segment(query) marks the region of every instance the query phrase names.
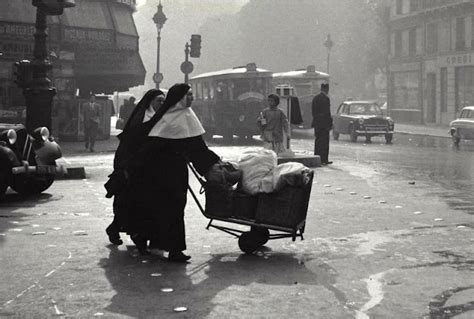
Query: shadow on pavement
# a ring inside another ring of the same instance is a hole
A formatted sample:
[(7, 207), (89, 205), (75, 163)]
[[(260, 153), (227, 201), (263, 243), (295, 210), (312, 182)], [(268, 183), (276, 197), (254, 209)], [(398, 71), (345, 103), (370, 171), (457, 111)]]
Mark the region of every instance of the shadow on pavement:
[[(7, 235), (7, 231), (14, 228), (21, 227), (21, 221), (28, 215), (18, 212), (26, 207), (33, 207), (48, 202), (52, 201), (53, 195), (45, 193), (29, 196), (20, 195), (9, 190), (0, 201), (0, 235), (0, 246), (4, 242)], [(58, 200), (60, 198), (56, 198), (53, 200)]]
[[(209, 255), (209, 259), (202, 263), (176, 264), (168, 262), (157, 256), (134, 257), (134, 246), (128, 246), (126, 251), (112, 246), (108, 258), (103, 258), (99, 263), (116, 294), (111, 298), (111, 303), (106, 309), (111, 312), (122, 315), (136, 317), (167, 317), (174, 314), (173, 308), (181, 306), (187, 308), (186, 317), (201, 318), (208, 316), (215, 307), (237, 303), (244, 305), (249, 309), (253, 306), (247, 303), (256, 303), (256, 307), (263, 301), (258, 299), (262, 293), (268, 294), (268, 285), (275, 285), (276, 289), (285, 289), (287, 296), (296, 295), (295, 291), (307, 289), (307, 285), (320, 285), (329, 289), (340, 303), (344, 304), (347, 300), (344, 294), (333, 286), (337, 276), (336, 272), (326, 264), (320, 262), (314, 273), (301, 262), (297, 254), (276, 252), (269, 250), (263, 251), (254, 256), (237, 253)], [(161, 292), (162, 288), (172, 288), (173, 292)], [(274, 297), (282, 298), (281, 290)], [(235, 289), (240, 300), (235, 300)], [(302, 283), (306, 286), (297, 286)], [(228, 288), (232, 289), (224, 292)]]

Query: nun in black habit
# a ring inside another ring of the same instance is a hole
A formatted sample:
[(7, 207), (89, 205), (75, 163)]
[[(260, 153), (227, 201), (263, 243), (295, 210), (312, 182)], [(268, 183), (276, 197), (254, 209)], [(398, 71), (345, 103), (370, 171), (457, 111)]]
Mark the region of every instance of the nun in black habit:
[[(177, 84), (171, 87), (163, 104), (153, 115), (149, 107), (142, 109), (156, 98), (156, 91), (148, 92), (141, 101), (145, 100), (143, 107), (139, 104), (126, 125), (121, 140), (126, 150), (117, 151), (113, 166), (119, 168), (123, 165), (128, 172), (130, 183), (126, 200), (123, 206), (125, 213), (120, 212), (121, 217), (120, 228), (128, 232), (141, 253), (148, 254), (147, 243), (150, 242), (149, 248), (169, 251), (168, 259), (171, 261), (184, 262), (191, 258), (183, 253), (186, 248), (185, 236), (184, 211), (186, 205), (188, 181), (187, 161), (190, 161), (199, 173), (205, 176), (220, 159), (215, 153), (208, 149), (202, 137), (205, 131), (197, 117), (190, 107), (193, 100), (192, 92), (188, 84)], [(140, 117), (142, 122), (134, 125)]]

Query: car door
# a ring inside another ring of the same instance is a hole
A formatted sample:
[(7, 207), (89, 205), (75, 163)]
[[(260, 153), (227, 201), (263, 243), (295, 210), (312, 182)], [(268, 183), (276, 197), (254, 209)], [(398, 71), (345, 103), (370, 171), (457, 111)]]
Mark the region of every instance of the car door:
[(343, 102), (342, 104), (340, 104), (336, 112), (333, 116), (333, 130), (335, 130), (337, 132), (341, 132), (341, 126), (342, 128), (341, 121), (341, 114), (344, 104)]
[(349, 112), (350, 106), (349, 104), (344, 104), (341, 110), (340, 120), (341, 126), (341, 133), (347, 134), (351, 133), (349, 131), (350, 122), (351, 120)]

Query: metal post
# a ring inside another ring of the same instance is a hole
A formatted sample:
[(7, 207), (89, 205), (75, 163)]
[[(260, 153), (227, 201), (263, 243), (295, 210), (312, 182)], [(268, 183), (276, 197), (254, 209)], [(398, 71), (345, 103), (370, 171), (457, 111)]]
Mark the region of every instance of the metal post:
[[(158, 29), (157, 44), (157, 59), (156, 74), (160, 75), (160, 48), (161, 34), (161, 29)], [(156, 81), (156, 89), (159, 89), (160, 83), (161, 81), (157, 80), (159, 81)]]
[(153, 81), (154, 81), (157, 89), (159, 89), (160, 84), (163, 79), (163, 75), (160, 72), (160, 51), (161, 35), (161, 31), (167, 19), (163, 11), (163, 7), (160, 0), (157, 9), (157, 11), (153, 17), (153, 20), (156, 25), (157, 29), (157, 61), (156, 72), (153, 77)]
[(36, 29), (34, 36), (35, 40), (34, 45), (34, 58), (31, 65), (32, 71), (32, 81), (28, 87), (24, 90), (25, 101), (27, 110), (26, 115), (26, 129), (30, 133), (39, 126), (46, 126), (51, 131), (52, 100), (57, 90), (51, 86), (51, 82), (46, 74), (52, 69), (52, 65), (49, 60), (46, 43), (47, 37), (47, 14), (41, 6), (37, 6), (36, 21), (35, 25)]
[[(189, 61), (189, 52), (190, 52), (189, 48), (190, 46), (188, 42), (187, 42), (185, 46), (185, 63), (187, 64)], [(189, 74), (188, 72), (184, 72), (184, 83), (186, 83), (187, 84), (189, 80)]]

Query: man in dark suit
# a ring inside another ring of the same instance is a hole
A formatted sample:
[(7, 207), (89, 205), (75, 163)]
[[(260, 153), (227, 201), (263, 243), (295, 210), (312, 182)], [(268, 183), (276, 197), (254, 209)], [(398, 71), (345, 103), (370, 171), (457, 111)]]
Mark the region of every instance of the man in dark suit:
[(314, 128), (315, 140), (314, 154), (320, 156), (322, 165), (332, 164), (332, 161), (328, 161), (329, 145), (329, 133), (332, 128), (332, 120), (330, 108), (330, 100), (328, 96), (329, 88), (329, 84), (323, 83), (321, 86), (321, 93), (315, 96), (312, 101), (312, 117), (313, 115), (312, 127)]

